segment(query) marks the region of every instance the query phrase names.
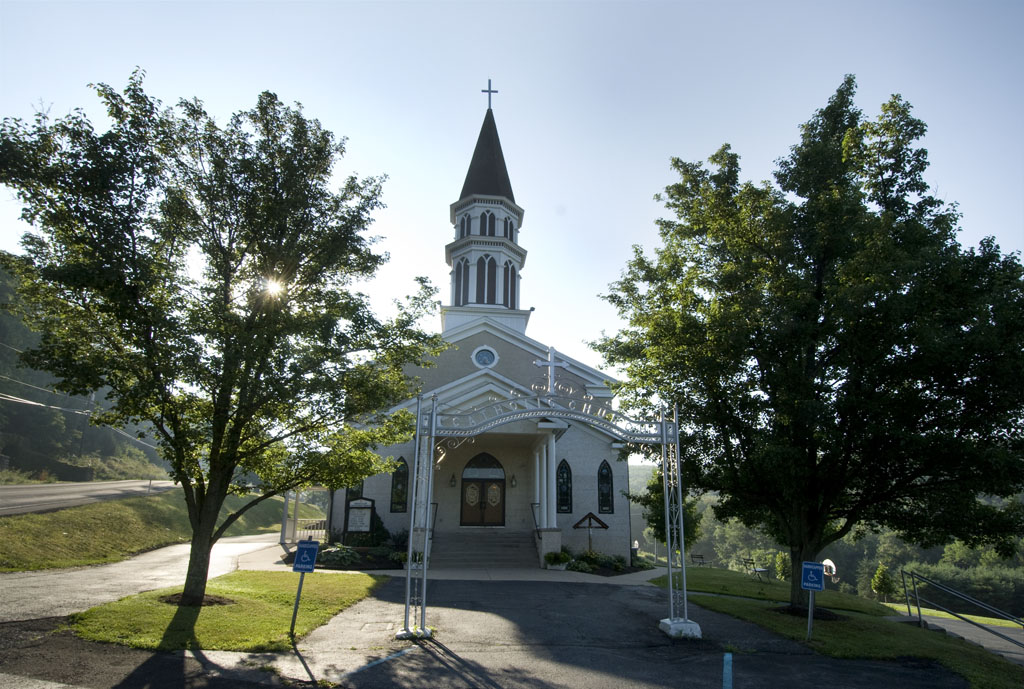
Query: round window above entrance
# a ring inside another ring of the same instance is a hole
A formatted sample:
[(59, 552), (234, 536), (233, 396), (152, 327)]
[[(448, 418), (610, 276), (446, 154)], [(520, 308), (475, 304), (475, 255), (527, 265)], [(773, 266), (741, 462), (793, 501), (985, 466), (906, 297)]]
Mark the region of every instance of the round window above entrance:
[(474, 350), (472, 357), (474, 364), (481, 368), (489, 368), (495, 365), (498, 359), (497, 353), (491, 348), (487, 346), (481, 346)]

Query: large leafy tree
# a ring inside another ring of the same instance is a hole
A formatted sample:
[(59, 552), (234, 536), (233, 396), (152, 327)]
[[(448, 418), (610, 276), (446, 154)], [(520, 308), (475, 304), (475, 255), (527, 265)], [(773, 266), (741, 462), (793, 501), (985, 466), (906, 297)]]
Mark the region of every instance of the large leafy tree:
[[(801, 127), (801, 139), (779, 163), (774, 183), (740, 183), (738, 156), (725, 145), (710, 158), (711, 166), (672, 160), (680, 179), (660, 197), (675, 218), (659, 220), (661, 246), (649, 257), (639, 247), (607, 297), (629, 325), (596, 345), (608, 361), (629, 371), (623, 393), (636, 405), (654, 397), (680, 404), (687, 481), (692, 489), (721, 491), (718, 517), (736, 517), (789, 546), (793, 563), (814, 559), (823, 547), (856, 530), (888, 527), (924, 546), (958, 538), (971, 545), (990, 543), (1009, 553), (1024, 524), (1024, 510), (1012, 498), (1024, 489), (1024, 274), (1017, 255), (1002, 255), (991, 238), (966, 251), (956, 241), (958, 210), (930, 196), (924, 178), (928, 154), (914, 144), (926, 131), (902, 97), (893, 96), (870, 121), (854, 106), (855, 80), (848, 76), (826, 105)], [(795, 577), (790, 595), (795, 606), (805, 599)]]
[[(5, 119), (0, 134), (0, 181), (16, 190), (34, 230), (23, 237), (24, 256), (4, 256), (4, 265), (19, 277), (27, 322), (41, 333), (41, 343), (26, 353), (26, 364), (55, 373), (62, 389), (75, 394), (104, 387), (115, 405), (96, 420), (116, 425), (148, 420), (184, 494), (194, 532), (182, 606), (203, 601), (212, 544), (244, 511), (273, 495), (306, 483), (352, 484), (387, 466), (371, 450), (397, 441), (411, 430), (408, 417), (378, 414), (410, 392), (400, 367), (420, 360), (440, 343), (415, 327), (418, 319), (431, 305), (432, 292), (424, 282), (390, 321), (376, 317), (358, 286), (384, 262), (364, 233), (380, 203), (380, 179), (347, 177), (335, 192), (335, 167), (345, 147), (316, 121), (264, 92), (253, 109), (237, 113), (222, 127), (194, 100), (166, 109), (142, 90), (142, 74), (135, 73), (122, 95), (104, 84), (96, 88), (109, 116), (109, 128), (99, 134), (81, 111), (53, 121), (40, 114), (33, 123)], [(221, 514), (226, 494), (251, 491), (254, 499), (233, 514)]]

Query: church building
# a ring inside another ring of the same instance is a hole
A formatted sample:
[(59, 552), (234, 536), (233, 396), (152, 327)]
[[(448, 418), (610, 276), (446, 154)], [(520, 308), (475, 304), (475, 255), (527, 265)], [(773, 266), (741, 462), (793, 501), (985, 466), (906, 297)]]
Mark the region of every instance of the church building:
[[(576, 553), (590, 547), (605, 554), (629, 557), (629, 505), (623, 493), (628, 487), (627, 462), (617, 461), (620, 445), (612, 434), (594, 424), (535, 413), (469, 437), (435, 439), (434, 462), (431, 567), (474, 567), (543, 566), (543, 554), (567, 546)], [(559, 353), (554, 347), (528, 337), (527, 326), (533, 308), (522, 308), (520, 298), (527, 253), (520, 240), (531, 236), (524, 222), (524, 209), (516, 203), (492, 111), (488, 106), (459, 198), (450, 207), (451, 233), (444, 247), (444, 259), (451, 268), (447, 303), (441, 307), (442, 336), (451, 346), (436, 358), (435, 366), (415, 371), (422, 384), (422, 396), (450, 415), (467, 414), (556, 390), (561, 405), (611, 408), (612, 396), (607, 375)], [(373, 500), (374, 510), (392, 534), (409, 529), (415, 440), (380, 451), (397, 459), (396, 471), (367, 478), (357, 495)], [(337, 510), (333, 529), (343, 530), (346, 510)], [(397, 406), (417, 412), (416, 398)]]

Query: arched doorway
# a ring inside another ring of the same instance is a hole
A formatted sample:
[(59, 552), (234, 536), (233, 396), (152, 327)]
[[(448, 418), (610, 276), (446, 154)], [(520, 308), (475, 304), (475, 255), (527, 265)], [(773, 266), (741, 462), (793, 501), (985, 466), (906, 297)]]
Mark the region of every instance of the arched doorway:
[(486, 453), (481, 453), (472, 458), (466, 465), (462, 473), (461, 504), (460, 525), (465, 526), (505, 526), (505, 474), (502, 466), (496, 458)]

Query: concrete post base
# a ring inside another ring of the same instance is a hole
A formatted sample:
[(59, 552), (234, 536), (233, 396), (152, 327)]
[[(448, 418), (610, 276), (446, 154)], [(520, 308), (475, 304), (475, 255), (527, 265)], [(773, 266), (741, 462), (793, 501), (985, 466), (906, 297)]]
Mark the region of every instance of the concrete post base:
[(659, 629), (672, 638), (691, 638), (698, 639), (702, 638), (702, 633), (698, 624), (692, 621), (680, 618), (664, 618), (659, 623)]
[(417, 639), (432, 638), (432, 632), (429, 628), (425, 629), (418, 628), (414, 629), (402, 629), (396, 633), (395, 638), (399, 640)]

